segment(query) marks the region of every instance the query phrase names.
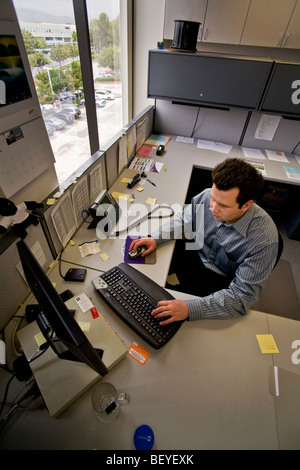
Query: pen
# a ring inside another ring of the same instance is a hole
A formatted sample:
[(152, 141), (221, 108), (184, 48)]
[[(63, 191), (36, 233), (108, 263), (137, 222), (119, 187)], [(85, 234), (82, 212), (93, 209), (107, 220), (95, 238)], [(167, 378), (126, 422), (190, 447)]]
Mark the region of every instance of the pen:
[(156, 186), (156, 184), (149, 179), (147, 177), (147, 181), (154, 186)]

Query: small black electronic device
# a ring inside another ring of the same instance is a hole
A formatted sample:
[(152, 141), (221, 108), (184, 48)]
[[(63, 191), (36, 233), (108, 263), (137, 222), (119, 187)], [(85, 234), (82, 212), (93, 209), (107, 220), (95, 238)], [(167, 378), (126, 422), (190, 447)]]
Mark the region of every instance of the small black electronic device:
[(64, 277), (65, 281), (70, 282), (84, 282), (87, 270), (82, 268), (70, 268)]
[(133, 250), (129, 251), (127, 256), (131, 259), (135, 259), (142, 255), (143, 252), (146, 251), (147, 247), (144, 245), (139, 245), (135, 251)]
[(118, 204), (111, 194), (106, 191), (108, 190), (102, 190), (95, 200), (95, 201), (86, 211), (94, 220), (89, 224), (88, 229), (99, 228), (98, 223), (101, 222), (103, 223), (103, 228), (107, 227), (110, 231), (119, 219), (121, 212), (121, 210)]
[(157, 149), (156, 154), (157, 155), (161, 156), (164, 152), (165, 148), (164, 145), (159, 145)]
[(127, 187), (131, 189), (132, 188), (141, 180), (141, 177), (140, 173), (137, 173), (130, 181), (127, 186)]

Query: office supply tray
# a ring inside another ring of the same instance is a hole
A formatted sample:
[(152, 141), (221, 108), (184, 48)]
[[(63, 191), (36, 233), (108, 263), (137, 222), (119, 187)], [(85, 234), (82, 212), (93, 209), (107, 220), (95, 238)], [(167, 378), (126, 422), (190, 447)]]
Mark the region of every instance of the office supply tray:
[(122, 263), (112, 268), (92, 281), (95, 288), (98, 293), (123, 320), (134, 330), (149, 344), (154, 348), (158, 349), (165, 345), (174, 335), (180, 327), (183, 322), (174, 322), (168, 325), (163, 326), (159, 325), (159, 321), (150, 314), (157, 306), (158, 301), (175, 299), (174, 297), (163, 288), (145, 275), (126, 263)]

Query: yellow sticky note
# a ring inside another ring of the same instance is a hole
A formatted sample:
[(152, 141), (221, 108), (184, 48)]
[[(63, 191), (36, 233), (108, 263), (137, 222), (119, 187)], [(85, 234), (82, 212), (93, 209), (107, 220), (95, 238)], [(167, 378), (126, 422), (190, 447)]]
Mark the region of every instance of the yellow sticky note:
[(37, 333), (34, 337), (34, 338), (38, 346), (39, 347), (46, 342), (46, 340), (42, 333), (41, 332)]
[(82, 321), (78, 322), (78, 324), (83, 332), (89, 332), (90, 328), (90, 322), (85, 322)]
[(141, 187), (137, 188), (137, 191), (141, 192), (144, 191), (144, 188), (140, 186)]
[(262, 353), (279, 353), (276, 343), (272, 334), (265, 334), (263, 335), (256, 335), (260, 348)]
[(121, 182), (123, 183), (127, 183), (127, 184), (132, 180), (129, 178), (124, 178), (126, 177), (122, 178)]
[(106, 253), (101, 253), (100, 256), (103, 261), (107, 261), (109, 258), (108, 254)]
[(123, 199), (127, 200), (130, 196), (131, 195), (123, 193), (117, 192), (113, 192), (112, 195), (115, 199)]
[(51, 205), (55, 204), (56, 200), (55, 198), (49, 198), (47, 201), (47, 205)]
[(145, 202), (151, 205), (154, 205), (156, 203), (157, 199), (155, 198), (147, 197)]

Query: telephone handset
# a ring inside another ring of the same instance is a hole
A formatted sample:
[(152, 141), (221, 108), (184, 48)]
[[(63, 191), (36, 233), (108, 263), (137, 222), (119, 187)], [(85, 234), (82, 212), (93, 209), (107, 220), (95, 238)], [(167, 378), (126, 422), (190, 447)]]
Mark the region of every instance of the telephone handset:
[(93, 218), (92, 222), (89, 224), (88, 229), (92, 229), (97, 227), (99, 230), (99, 224), (102, 229), (100, 222), (103, 222), (103, 231), (109, 234), (109, 232), (119, 219), (121, 212), (121, 210), (118, 204), (111, 194), (106, 191), (108, 190), (103, 190), (97, 197), (92, 205), (88, 207), (87, 211), (89, 215)]

